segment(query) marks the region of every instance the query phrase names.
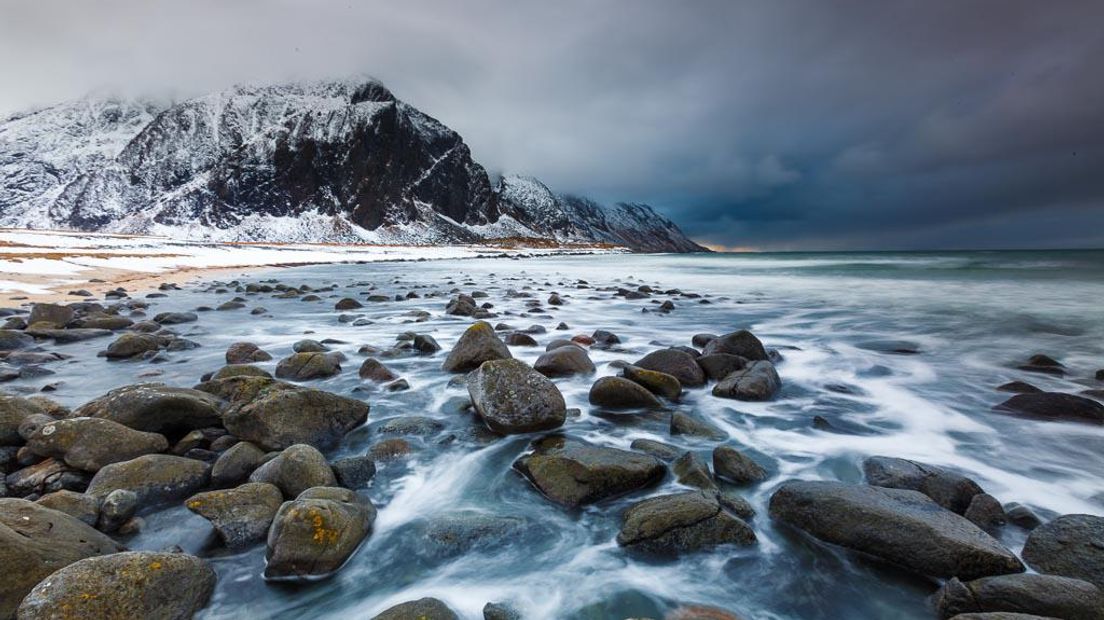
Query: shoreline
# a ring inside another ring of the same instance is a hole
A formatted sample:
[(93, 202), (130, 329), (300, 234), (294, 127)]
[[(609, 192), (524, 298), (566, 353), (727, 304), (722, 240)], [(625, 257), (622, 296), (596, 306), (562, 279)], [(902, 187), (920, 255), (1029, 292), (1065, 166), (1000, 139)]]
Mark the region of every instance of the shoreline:
[[(420, 246), (290, 243), (178, 241), (163, 237), (21, 229), (0, 229), (0, 295), (4, 296), (3, 308), (38, 303), (72, 302), (103, 297), (104, 293), (121, 286), (132, 294), (144, 294), (164, 283), (182, 284), (204, 278), (230, 274), (239, 275), (255, 274), (259, 271), (328, 264), (366, 264), (370, 263), (483, 258), (506, 258), (620, 253), (624, 250), (615, 246), (572, 246), (478, 245)], [(81, 290), (89, 292), (91, 296), (69, 294)]]

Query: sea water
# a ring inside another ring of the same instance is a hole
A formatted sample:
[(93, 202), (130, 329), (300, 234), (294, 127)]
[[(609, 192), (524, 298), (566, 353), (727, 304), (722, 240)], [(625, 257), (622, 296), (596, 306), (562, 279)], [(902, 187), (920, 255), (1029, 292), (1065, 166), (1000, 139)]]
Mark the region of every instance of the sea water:
[[(343, 569), (328, 579), (299, 586), (264, 582), (264, 545), (233, 554), (218, 546), (206, 521), (178, 506), (147, 514), (145, 531), (125, 543), (136, 550), (176, 545), (210, 559), (220, 579), (204, 618), (367, 618), (393, 604), (427, 596), (443, 599), (464, 618), (480, 618), (485, 602), (512, 604), (525, 618), (659, 618), (682, 603), (716, 606), (748, 618), (933, 618), (926, 600), (939, 584), (820, 543), (770, 522), (768, 499), (783, 481), (793, 479), (862, 481), (861, 459), (875, 454), (907, 458), (962, 470), (1001, 501), (1025, 503), (1045, 519), (1068, 513), (1104, 514), (1104, 427), (1017, 419), (991, 410), (1008, 395), (993, 388), (1020, 379), (1047, 390), (1073, 392), (1104, 387), (1093, 375), (1104, 366), (1104, 251), (1028, 252), (621, 255), (313, 266), (249, 273), (237, 281), (339, 287), (316, 302), (248, 295), (247, 310), (201, 312), (198, 322), (173, 327), (201, 347), (169, 354), (165, 362), (109, 362), (95, 356), (105, 339), (55, 347), (73, 358), (52, 366), (56, 375), (10, 382), (6, 389), (28, 391), (58, 383), (54, 398), (73, 407), (118, 386), (149, 380), (187, 387), (224, 364), (223, 353), (232, 342), (251, 341), (274, 355), (268, 371), (302, 338), (341, 340), (332, 347), (348, 355), (342, 374), (309, 385), (371, 402), (369, 423), (349, 434), (331, 458), (364, 453), (380, 437), (373, 431), (382, 419), (413, 415), (437, 418), (445, 427), (436, 434), (408, 438), (416, 447), (410, 459), (379, 463), (379, 472), (365, 493), (380, 510), (373, 532)], [(749, 453), (771, 472), (768, 481), (738, 490), (759, 513), (750, 521), (759, 542), (750, 548), (723, 547), (671, 561), (650, 561), (627, 555), (615, 542), (622, 510), (642, 498), (683, 489), (670, 476), (660, 486), (577, 510), (565, 510), (544, 498), (510, 466), (535, 437), (519, 435), (488, 441), (467, 407), (467, 395), (439, 365), (471, 319), (443, 315), (451, 290), (487, 292), (500, 321), (518, 328), (541, 324), (540, 348), (511, 347), (514, 355), (532, 364), (550, 339), (610, 329), (624, 342), (617, 351), (591, 350), (597, 374), (555, 380), (570, 407), (581, 410), (562, 431), (597, 444), (625, 448), (638, 437), (670, 442), (708, 457), (716, 441), (668, 436), (669, 413), (611, 416), (592, 410), (586, 395), (596, 377), (618, 373), (609, 362), (636, 359), (662, 346), (689, 345), (692, 334), (750, 329), (784, 358), (777, 366), (785, 386), (771, 402), (749, 403), (714, 398), (707, 388), (692, 389), (670, 407), (705, 418), (729, 434), (725, 442)], [(489, 541), (459, 556), (432, 553), (423, 536), (425, 521), (462, 510), (520, 517), (532, 525), (523, 535)], [(404, 330), (430, 333), (445, 347), (439, 355), (382, 360), (412, 385), (405, 393), (375, 390), (357, 377), (361, 344), (390, 347)], [(200, 286), (152, 299), (150, 313), (219, 305), (238, 293)], [(339, 321), (334, 301), (368, 291), (392, 295), (416, 291), (422, 298), (375, 304), (350, 312), (372, 322), (363, 326)], [(649, 299), (628, 300), (596, 287), (644, 285), (701, 294), (701, 299), (655, 294)], [(1064, 378), (1015, 369), (1034, 353), (1050, 354), (1068, 367)], [(505, 295), (509, 289), (532, 292), (536, 300), (558, 291), (567, 304), (528, 314), (525, 299)], [(1010, 524), (996, 535), (1013, 551), (1020, 551), (1027, 533)], [(426, 322), (410, 322), (415, 308), (433, 313)], [(654, 311), (667, 298), (677, 306), (670, 314)], [(829, 422), (831, 430), (815, 428), (814, 415)], [(247, 314), (256, 305), (269, 311), (260, 317)]]

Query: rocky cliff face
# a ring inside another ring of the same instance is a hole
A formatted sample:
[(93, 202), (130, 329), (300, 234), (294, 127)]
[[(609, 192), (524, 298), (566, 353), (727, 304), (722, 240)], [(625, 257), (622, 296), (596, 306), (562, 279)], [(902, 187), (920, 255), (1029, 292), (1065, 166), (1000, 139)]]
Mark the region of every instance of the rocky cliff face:
[(607, 210), (586, 199), (556, 195), (534, 178), (508, 177), (494, 185), (457, 133), (397, 98), (375, 80), (267, 86), (244, 86), (174, 104), (93, 98), (17, 115), (0, 121), (0, 225), (10, 226), (162, 234), (198, 239), (269, 241), (332, 241), (378, 243), (466, 243), (505, 237), (540, 237), (565, 242), (609, 242), (641, 251), (701, 251), (676, 226), (644, 205), (617, 205)]

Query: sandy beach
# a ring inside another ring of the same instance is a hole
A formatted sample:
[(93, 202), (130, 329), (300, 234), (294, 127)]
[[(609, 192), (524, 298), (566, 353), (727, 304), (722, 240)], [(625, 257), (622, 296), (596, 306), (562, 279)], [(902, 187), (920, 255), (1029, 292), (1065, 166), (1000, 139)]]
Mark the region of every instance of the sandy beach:
[(392, 261), (459, 259), (493, 256), (543, 255), (620, 252), (619, 248), (604, 246), (553, 246), (537, 247), (521, 244), (454, 246), (428, 246), (190, 242), (155, 236), (121, 235), (48, 230), (0, 229), (0, 293), (8, 306), (39, 302), (76, 301), (87, 295), (73, 294), (86, 291), (96, 297), (121, 286), (133, 293), (153, 289), (163, 283), (183, 284), (201, 277), (231, 277), (265, 270), (316, 264), (360, 263)]

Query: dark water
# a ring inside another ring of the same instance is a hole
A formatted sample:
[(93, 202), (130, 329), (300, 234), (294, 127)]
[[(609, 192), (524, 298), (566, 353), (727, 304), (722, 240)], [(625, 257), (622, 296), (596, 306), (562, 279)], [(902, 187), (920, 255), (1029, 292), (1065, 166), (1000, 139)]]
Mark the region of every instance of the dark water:
[[(1092, 374), (1104, 365), (1104, 252), (964, 252), (582, 257), (306, 267), (249, 275), (242, 282), (277, 278), (286, 284), (338, 285), (338, 291), (316, 303), (256, 296), (249, 301), (271, 311), (259, 319), (243, 311), (202, 313), (200, 321), (178, 330), (204, 346), (172, 354), (169, 363), (110, 363), (94, 357), (105, 341), (59, 346), (75, 358), (56, 368), (58, 375), (17, 383), (26, 388), (63, 380), (57, 399), (74, 406), (150, 371), (161, 371), (153, 380), (187, 386), (221, 365), (226, 345), (246, 339), (283, 358), (300, 338), (338, 338), (350, 360), (341, 375), (312, 385), (347, 395), (358, 386), (359, 345), (389, 346), (406, 329), (429, 332), (448, 350), (469, 321), (442, 315), (446, 297), (373, 304), (358, 312), (375, 323), (360, 327), (338, 322), (333, 301), (375, 285), (378, 293), (487, 290), (502, 323), (548, 327), (540, 343), (565, 335), (552, 329), (561, 320), (572, 326), (567, 335), (607, 328), (622, 336), (627, 353), (591, 352), (600, 376), (616, 372), (606, 364), (617, 359), (635, 360), (661, 344), (688, 344), (692, 334), (749, 328), (786, 357), (778, 368), (786, 387), (772, 403), (743, 403), (712, 398), (707, 388), (690, 391), (674, 408), (703, 415), (730, 435), (727, 443), (750, 451), (773, 473), (769, 481), (740, 491), (760, 513), (751, 521), (760, 541), (752, 548), (723, 548), (662, 564), (627, 557), (614, 542), (622, 509), (636, 500), (680, 488), (671, 478), (655, 489), (570, 512), (544, 499), (509, 467), (532, 438), (511, 437), (487, 443), (464, 408), (467, 394), (439, 370), (444, 354), (386, 362), (411, 382), (410, 392), (357, 394), (372, 404), (368, 426), (352, 432), (334, 456), (363, 453), (375, 440), (378, 421), (404, 415), (434, 416), (446, 426), (439, 434), (411, 439), (419, 447), (411, 460), (384, 464), (367, 494), (381, 510), (374, 532), (343, 570), (328, 580), (297, 587), (264, 583), (262, 547), (231, 556), (211, 544), (207, 522), (178, 507), (147, 516), (146, 531), (128, 544), (139, 549), (176, 544), (212, 559), (221, 579), (206, 618), (366, 618), (394, 603), (426, 596), (440, 597), (466, 618), (478, 618), (486, 601), (510, 602), (532, 618), (657, 618), (682, 602), (724, 607), (747, 618), (931, 618), (925, 599), (936, 585), (775, 528), (766, 515), (767, 500), (781, 482), (790, 478), (861, 480), (860, 460), (878, 453), (960, 468), (1003, 502), (1023, 502), (1045, 516), (1075, 512), (1104, 514), (1104, 428), (1018, 420), (989, 411), (1005, 396), (992, 388), (1017, 378), (1049, 390), (1074, 391), (1104, 387)], [(583, 410), (563, 430), (592, 442), (619, 447), (644, 437), (678, 444), (707, 456), (715, 442), (667, 436), (667, 416), (618, 419), (592, 413), (585, 396), (595, 376), (556, 380), (570, 406)], [(523, 517), (530, 528), (454, 558), (431, 553), (421, 532), (424, 519), (464, 510)], [(644, 283), (707, 295), (711, 305), (675, 297), (677, 309), (668, 315), (641, 312), (652, 300), (628, 301), (574, 286), (578, 278), (595, 285)], [(235, 294), (187, 290), (156, 301), (155, 312), (217, 305)], [(522, 316), (525, 299), (507, 299), (505, 290), (527, 287), (541, 299), (555, 289), (570, 302), (543, 315)], [(1014, 364), (1039, 351), (1057, 357), (1071, 370), (1065, 379), (1017, 371)], [(1008, 526), (1001, 541), (1018, 552), (1025, 533)], [(810, 421), (821, 415), (843, 432), (815, 431)], [(514, 355), (532, 363), (542, 348), (513, 348)], [(434, 313), (428, 322), (408, 325), (413, 308)]]

